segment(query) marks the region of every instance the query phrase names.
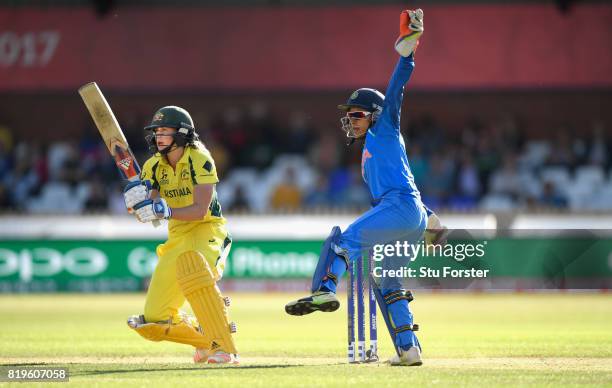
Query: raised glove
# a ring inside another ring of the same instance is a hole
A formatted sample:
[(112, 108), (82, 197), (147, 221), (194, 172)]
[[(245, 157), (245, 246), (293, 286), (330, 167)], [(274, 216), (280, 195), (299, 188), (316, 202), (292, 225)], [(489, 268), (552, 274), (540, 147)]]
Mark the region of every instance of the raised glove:
[(156, 221), (162, 219), (169, 219), (172, 214), (172, 210), (167, 204), (165, 200), (161, 198), (157, 198), (154, 200), (148, 199), (139, 203), (134, 206), (134, 210), (135, 214), (139, 221), (144, 223), (149, 222)]
[(127, 184), (124, 189), (124, 197), (125, 203), (129, 213), (133, 213), (133, 209), (135, 205), (146, 200), (150, 198), (151, 190), (151, 182), (147, 180), (143, 181), (137, 180)]
[(410, 56), (416, 49), (418, 45), (420, 36), (421, 36), (424, 30), (423, 17), (423, 12), (420, 8), (416, 10), (406, 10), (401, 13), (400, 18), (400, 33), (395, 45), (395, 49), (401, 56), (406, 57)]

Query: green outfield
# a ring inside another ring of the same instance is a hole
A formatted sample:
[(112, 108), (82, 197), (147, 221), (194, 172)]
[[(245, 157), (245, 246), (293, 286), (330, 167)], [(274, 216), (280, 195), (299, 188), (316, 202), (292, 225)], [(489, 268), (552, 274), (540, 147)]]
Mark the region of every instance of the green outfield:
[[(368, 365), (349, 365), (345, 364), (346, 340), (346, 314), (343, 308), (339, 312), (298, 317), (285, 316), (283, 304), (298, 295), (232, 293), (231, 317), (238, 323), (237, 345), (241, 353), (241, 365), (229, 367), (211, 367), (191, 364), (191, 348), (182, 345), (147, 342), (126, 327), (125, 317), (140, 311), (145, 296), (141, 294), (74, 295), (0, 295), (0, 364), (67, 366), (70, 371), (70, 384), (81, 386), (205, 386), (340, 386), (458, 386), (612, 386), (612, 294), (436, 294), (418, 293), (412, 305), (420, 331), (425, 364), (421, 367), (391, 367), (383, 363)], [(385, 358), (393, 352), (385, 328), (381, 326), (379, 332), (381, 353)]]

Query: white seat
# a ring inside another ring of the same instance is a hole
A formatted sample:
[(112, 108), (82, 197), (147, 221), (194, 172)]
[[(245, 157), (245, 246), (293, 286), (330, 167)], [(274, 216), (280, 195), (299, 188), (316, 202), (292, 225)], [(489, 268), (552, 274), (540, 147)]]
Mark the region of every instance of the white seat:
[(612, 210), (612, 182), (608, 182), (597, 189), (592, 199), (593, 209), (598, 210), (606, 210), (604, 211)]
[(550, 153), (550, 143), (543, 141), (529, 141), (525, 146), (525, 150), (521, 158), (523, 163), (530, 167), (534, 167), (539, 166), (543, 164)]
[(525, 171), (519, 174), (521, 184), (523, 188), (523, 194), (529, 197), (538, 198), (542, 193), (542, 182), (533, 174), (529, 172)]
[(574, 183), (578, 185), (584, 185), (599, 186), (603, 184), (605, 180), (604, 175), (603, 169), (599, 166), (581, 166), (576, 170), (575, 179)]
[(236, 185), (248, 186), (254, 184), (258, 179), (258, 174), (255, 168), (237, 168), (232, 170), (227, 178), (222, 182), (230, 183)]
[(589, 208), (589, 199), (594, 195), (594, 190), (592, 186), (586, 185), (582, 185), (572, 184), (568, 186), (567, 185), (566, 194), (569, 204), (569, 208), (572, 210), (584, 210)]
[(491, 211), (508, 211), (516, 209), (517, 205), (509, 196), (497, 194), (489, 194), (483, 198), (480, 202), (479, 207), (484, 210)]
[(224, 208), (229, 207), (233, 204), (235, 195), (236, 188), (236, 184), (228, 179), (229, 180), (224, 180), (217, 184), (216, 189), (218, 198), (221, 204)]
[(252, 186), (247, 193), (247, 199), (252, 209), (257, 212), (262, 212), (268, 209), (269, 199), (271, 192), (272, 188), (261, 182), (257, 184)]
[(71, 148), (70, 144), (63, 142), (53, 142), (49, 147), (47, 154), (47, 160), (49, 175), (50, 179), (59, 179), (63, 166), (65, 162), (69, 157), (73, 149)]
[(85, 203), (89, 197), (91, 193), (91, 184), (88, 182), (82, 182), (77, 185), (75, 192), (74, 190), (74, 195), (77, 200), (82, 202)]
[(75, 195), (76, 191), (70, 189), (70, 188), (67, 184), (59, 182), (52, 182), (45, 185), (42, 190), (41, 194), (38, 198), (31, 201), (28, 205), (28, 211), (34, 213), (48, 213), (57, 214), (61, 213), (66, 214), (76, 214), (82, 212), (85, 203)]

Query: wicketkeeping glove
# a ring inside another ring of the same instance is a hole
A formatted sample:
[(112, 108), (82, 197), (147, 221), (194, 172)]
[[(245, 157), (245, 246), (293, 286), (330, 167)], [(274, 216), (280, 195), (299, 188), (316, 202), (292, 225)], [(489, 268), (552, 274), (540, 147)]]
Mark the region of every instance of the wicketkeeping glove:
[(406, 10), (401, 13), (400, 18), (400, 33), (398, 38), (395, 43), (395, 49), (402, 57), (407, 57), (415, 51), (418, 45), (420, 36), (421, 36), (424, 30), (423, 17), (423, 12), (420, 8), (416, 10)]
[(134, 211), (136, 216), (139, 221), (144, 223), (162, 219), (170, 219), (172, 212), (171, 208), (167, 205), (166, 201), (162, 198), (157, 198), (154, 200), (148, 199), (139, 203), (134, 206)]
[(438, 245), (445, 246), (447, 243), (447, 239), (449, 231), (446, 227), (442, 225), (439, 219), (435, 213), (432, 213), (428, 218), (425, 234), (425, 245)]
[(138, 180), (129, 183), (125, 186), (124, 191), (124, 197), (125, 203), (129, 213), (133, 213), (133, 209), (135, 205), (146, 200), (150, 198), (151, 187), (151, 182), (147, 180), (143, 181)]

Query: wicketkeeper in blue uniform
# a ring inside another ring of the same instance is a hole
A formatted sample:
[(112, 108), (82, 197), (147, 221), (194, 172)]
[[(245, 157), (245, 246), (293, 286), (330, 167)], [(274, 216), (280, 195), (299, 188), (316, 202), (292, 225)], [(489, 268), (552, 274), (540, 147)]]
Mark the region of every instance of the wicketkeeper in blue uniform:
[[(422, 202), (409, 165), (404, 140), (400, 132), (400, 117), (404, 86), (409, 80), (414, 68), (414, 51), (423, 32), (423, 13), (421, 9), (414, 11), (403, 11), (400, 18), (400, 35), (395, 46), (401, 56), (392, 75), (385, 95), (374, 89), (364, 88), (354, 91), (345, 104), (338, 107), (347, 113), (341, 120), (342, 128), (353, 143), (356, 139), (363, 140), (362, 161), (362, 175), (370, 190), (373, 207), (356, 220), (343, 232), (335, 226), (323, 246), (312, 284), (312, 295), (289, 303), (285, 307), (287, 314), (302, 315), (317, 311), (331, 312), (339, 308), (340, 303), (336, 295), (337, 283), (347, 269), (349, 260), (361, 259), (363, 254), (371, 249), (374, 245), (405, 241), (411, 244), (418, 244), (424, 236), (426, 229), (432, 229), (431, 239), (435, 240), (444, 233), (438, 219)], [(412, 296), (411, 292), (403, 289), (397, 278), (382, 278), (375, 292), (397, 352), (390, 362), (395, 365), (422, 365), (420, 343), (414, 332), (416, 328), (409, 306)], [(382, 262), (383, 268), (389, 264)]]

